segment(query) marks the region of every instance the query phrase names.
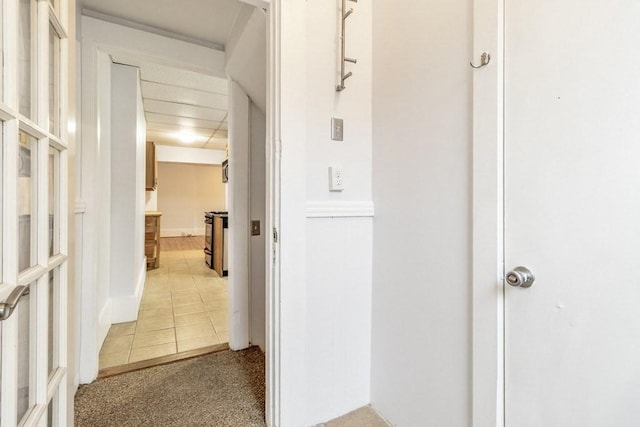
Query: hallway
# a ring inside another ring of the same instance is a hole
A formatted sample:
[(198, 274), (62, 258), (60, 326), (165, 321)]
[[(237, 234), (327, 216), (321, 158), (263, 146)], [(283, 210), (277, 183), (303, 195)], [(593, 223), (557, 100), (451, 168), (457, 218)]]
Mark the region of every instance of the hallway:
[[(203, 237), (191, 238), (162, 238), (161, 267), (147, 272), (147, 279), (137, 321), (112, 325), (100, 353), (100, 369), (102, 373), (110, 368), (152, 359), (186, 352), (196, 349), (212, 348), (228, 342), (227, 308), (228, 294), (227, 278), (220, 278), (215, 271), (206, 266), (202, 253)], [(200, 248), (192, 249), (200, 243)]]

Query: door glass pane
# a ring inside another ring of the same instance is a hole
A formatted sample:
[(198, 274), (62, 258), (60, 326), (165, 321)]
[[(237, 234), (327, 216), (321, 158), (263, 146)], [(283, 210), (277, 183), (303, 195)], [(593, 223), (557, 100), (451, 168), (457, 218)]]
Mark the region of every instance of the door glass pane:
[(48, 206), (49, 236), (49, 255), (52, 256), (59, 252), (59, 214), (58, 209), (59, 203), (58, 199), (59, 195), (59, 152), (52, 148), (49, 149), (48, 172)]
[(47, 427), (51, 427), (59, 424), (56, 422), (58, 415), (58, 406), (59, 408), (58, 399), (59, 394), (57, 390), (48, 405), (47, 412)]
[(53, 401), (51, 401), (48, 406), (47, 411), (47, 426), (49, 427), (53, 426)]
[(18, 210), (19, 228), (18, 232), (19, 242), (19, 252), (18, 256), (19, 270), (21, 272), (36, 264), (37, 260), (37, 225), (36, 216), (37, 182), (37, 157), (36, 153), (37, 149), (37, 139), (21, 131), (19, 135), (18, 196), (17, 204)]
[(60, 83), (60, 39), (54, 28), (50, 24), (49, 29), (49, 129), (52, 134), (59, 136), (60, 134), (60, 98), (59, 93)]
[[(30, 364), (30, 308), (31, 296), (27, 295), (22, 297), (17, 307), (17, 313), (13, 314), (18, 316), (18, 360), (17, 405), (18, 415), (17, 419), (21, 420), (30, 408), (30, 379), (31, 375)], [(33, 284), (31, 288), (33, 291)]]
[(59, 268), (57, 268), (50, 273), (48, 285), (48, 369), (49, 377), (53, 374), (54, 370), (58, 368), (58, 360), (57, 356), (58, 352), (58, 310), (59, 304), (57, 303), (59, 296), (58, 290), (59, 288)]
[(19, 109), (20, 113), (29, 118), (33, 119), (35, 107), (33, 100), (35, 80), (35, 50), (36, 39), (33, 35), (34, 24), (36, 21), (36, 4), (31, 0), (19, 0), (19, 74)]

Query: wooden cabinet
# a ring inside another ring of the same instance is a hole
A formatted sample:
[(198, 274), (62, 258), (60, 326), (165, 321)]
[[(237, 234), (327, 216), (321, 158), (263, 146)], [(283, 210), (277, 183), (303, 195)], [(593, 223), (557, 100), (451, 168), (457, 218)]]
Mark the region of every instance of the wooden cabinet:
[(161, 212), (145, 212), (145, 255), (147, 259), (147, 269), (154, 269), (160, 267), (160, 228)]
[(157, 169), (156, 150), (156, 146), (154, 142), (146, 142), (146, 178), (145, 182), (147, 191), (152, 191), (156, 190), (157, 184)]

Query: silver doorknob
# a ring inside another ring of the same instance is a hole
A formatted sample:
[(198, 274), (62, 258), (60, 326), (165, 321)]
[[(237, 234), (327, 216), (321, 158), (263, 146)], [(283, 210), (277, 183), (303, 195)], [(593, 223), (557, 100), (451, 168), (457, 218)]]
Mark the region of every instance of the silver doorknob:
[(506, 274), (506, 280), (508, 284), (515, 287), (528, 288), (534, 284), (535, 278), (534, 274), (526, 267), (519, 266), (514, 269)]

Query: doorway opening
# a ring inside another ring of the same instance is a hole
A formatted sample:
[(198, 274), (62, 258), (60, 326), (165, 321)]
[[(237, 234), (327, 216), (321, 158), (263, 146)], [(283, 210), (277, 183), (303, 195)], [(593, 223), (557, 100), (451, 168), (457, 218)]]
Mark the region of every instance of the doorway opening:
[[(95, 216), (85, 215), (80, 223), (83, 258), (81, 264), (83, 288), (80, 321), (80, 383), (94, 380), (102, 367), (114, 374), (127, 369), (122, 366), (141, 362), (160, 363), (228, 347), (236, 351), (253, 345), (265, 350), (265, 289), (267, 281), (267, 235), (269, 214), (266, 118), (267, 11), (235, 0), (204, 2), (194, 7), (150, 13), (153, 1), (131, 4), (85, 0), (81, 19), (83, 148), (82, 163), (83, 198), (100, 212)], [(152, 190), (146, 182), (148, 151), (153, 151)], [(129, 280), (120, 280), (121, 267), (136, 260), (129, 270)], [(115, 222), (120, 218), (131, 223), (127, 233)], [(228, 164), (228, 183), (222, 184), (223, 164)], [(123, 144), (120, 135), (127, 130), (130, 144)], [(99, 195), (88, 195), (96, 181)], [(208, 232), (206, 213), (213, 222)], [(137, 251), (125, 258), (125, 249)]]

